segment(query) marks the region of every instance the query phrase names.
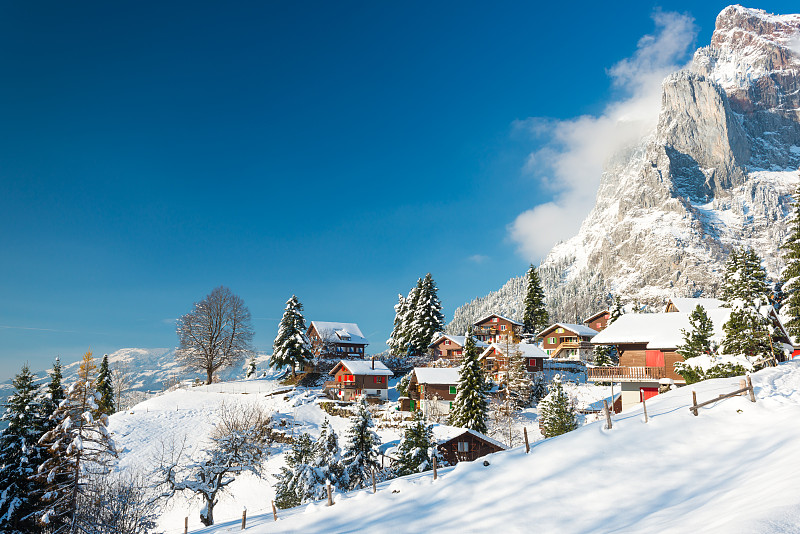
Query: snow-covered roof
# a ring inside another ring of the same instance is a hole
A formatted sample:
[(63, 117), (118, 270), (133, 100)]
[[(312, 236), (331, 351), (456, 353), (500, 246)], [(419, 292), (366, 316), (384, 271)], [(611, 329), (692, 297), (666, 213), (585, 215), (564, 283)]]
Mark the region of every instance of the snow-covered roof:
[[(518, 350), (524, 358), (540, 358), (549, 359), (550, 357), (547, 353), (542, 350), (539, 346), (534, 344), (521, 343), (516, 345), (512, 345), (512, 350)], [(503, 355), (507, 345), (503, 343), (493, 343), (484, 350), (479, 359), (486, 357), (491, 350), (494, 349), (499, 353)]]
[(346, 367), (353, 375), (379, 375), (392, 376), (394, 373), (380, 361), (374, 361), (374, 369), (372, 360), (342, 360), (328, 373), (332, 375), (335, 374), (339, 367), (342, 366)]
[[(444, 338), (446, 338), (460, 346), (463, 347), (466, 341), (466, 336), (457, 336), (446, 334), (440, 333), (432, 342), (429, 346), (432, 346), (436, 344)], [(476, 347), (482, 348), (489, 347), (485, 342), (474, 339)]]
[(550, 325), (537, 335), (537, 337), (543, 337), (550, 331), (558, 327), (560, 327), (575, 333), (580, 336), (593, 336), (597, 334), (597, 330), (593, 329), (582, 324), (562, 323), (555, 323), (557, 324)]
[(703, 307), (706, 311), (719, 308), (724, 304), (724, 301), (716, 298), (685, 298), (673, 297), (668, 301), (680, 312), (685, 312), (690, 313), (699, 305)]
[[(674, 348), (683, 343), (683, 337), (682, 330), (692, 330), (689, 321), (690, 312), (665, 312), (661, 313), (639, 314), (632, 313), (623, 315), (601, 332), (592, 338), (592, 344), (646, 343), (649, 349), (667, 349)], [(706, 311), (712, 322), (714, 330), (713, 340), (720, 344), (724, 336), (722, 328), (729, 318), (732, 308), (717, 308)]]
[(352, 344), (365, 345), (369, 344), (360, 329), (356, 323), (327, 322), (319, 321), (311, 321), (311, 325), (321, 337), (323, 333), (332, 332), (340, 342), (341, 341)]
[(506, 450), (509, 448), (506, 445), (477, 431), (463, 428), (436, 424), (438, 425), (433, 425), (433, 433), (435, 440), (439, 443), (445, 442), (465, 434), (470, 434), (477, 437), (498, 447), (502, 450)]
[(418, 384), (457, 384), (459, 377), (460, 367), (447, 368), (415, 367), (413, 371), (416, 376)]
[(588, 323), (591, 322), (596, 319), (605, 314), (610, 313), (609, 309), (605, 309), (603, 310), (598, 312), (590, 316), (584, 320), (584, 323)]
[(497, 317), (504, 320), (516, 325), (522, 326), (523, 323), (514, 320), (498, 314), (494, 313), (486, 316), (474, 322), (473, 325), (476, 325), (492, 317)]

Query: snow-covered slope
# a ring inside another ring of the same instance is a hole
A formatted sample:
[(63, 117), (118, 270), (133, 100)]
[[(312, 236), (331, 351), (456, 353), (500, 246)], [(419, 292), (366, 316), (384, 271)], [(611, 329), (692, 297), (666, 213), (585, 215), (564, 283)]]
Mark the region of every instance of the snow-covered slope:
[[(279, 512), (279, 522), (274, 522), (271, 514), (249, 515), (247, 532), (254, 534), (283, 533), (512, 532), (668, 532), (783, 533), (800, 531), (800, 495), (797, 491), (797, 452), (800, 442), (800, 362), (791, 362), (753, 374), (756, 404), (745, 397), (730, 398), (701, 409), (697, 418), (688, 411), (693, 389), (701, 402), (738, 388), (738, 379), (717, 379), (682, 388), (648, 400), (649, 423), (645, 424), (641, 408), (616, 416), (610, 431), (599, 421), (562, 436), (536, 443), (528, 455), (522, 447), (488, 457), (488, 467), (479, 461), (441, 470), (440, 478), (434, 482), (430, 473), (397, 479), (380, 485), (377, 495), (365, 490), (338, 496), (336, 505), (329, 508), (319, 503)], [(239, 520), (220, 524), (201, 531), (207, 533), (238, 532)]]

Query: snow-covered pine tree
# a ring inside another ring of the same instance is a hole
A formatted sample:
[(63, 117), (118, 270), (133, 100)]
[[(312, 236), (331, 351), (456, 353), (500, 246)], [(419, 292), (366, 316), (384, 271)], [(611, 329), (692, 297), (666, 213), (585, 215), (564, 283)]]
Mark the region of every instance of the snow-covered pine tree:
[(47, 429), (46, 422), (34, 377), (26, 363), (13, 380), (14, 393), (6, 401), (7, 410), (0, 420), (5, 421), (8, 425), (0, 434), (0, 532), (11, 534), (22, 534), (39, 531), (35, 515), (37, 508), (37, 496), (40, 492), (41, 485), (32, 478), (43, 461), (45, 452), (38, 442)]
[(710, 354), (714, 352), (711, 339), (714, 332), (713, 327), (713, 323), (707, 314), (705, 309), (701, 305), (697, 305), (690, 315), (689, 320), (691, 328), (689, 331), (682, 329), (683, 343), (677, 348), (677, 352), (685, 359), (696, 357), (705, 354)]
[(351, 425), (347, 432), (345, 444), (342, 456), (342, 461), (347, 478), (348, 490), (364, 488), (371, 484), (371, 473), (379, 469), (377, 458), (380, 439), (377, 433), (373, 431), (374, 423), (365, 401), (363, 398), (356, 406), (356, 412), (351, 419)]
[(442, 305), (438, 297), (438, 289), (432, 277), (431, 273), (427, 273), (419, 286), (419, 291), (413, 311), (413, 317), (410, 326), (411, 332), (409, 337), (413, 347), (413, 355), (418, 356), (423, 354), (427, 351), (435, 333), (444, 331), (444, 317), (441, 311)]
[(97, 403), (100, 395), (96, 392), (94, 372), (96, 368), (91, 351), (86, 351), (80, 365), (77, 381), (69, 387), (65, 398), (50, 418), (58, 423), (41, 437), (40, 444), (47, 448), (49, 456), (38, 468), (37, 479), (45, 483), (45, 492), (42, 499), (45, 504), (39, 519), (40, 523), (54, 534), (65, 532), (78, 533), (78, 499), (87, 476), (107, 473), (111, 461), (116, 455), (115, 447), (107, 428), (109, 417), (101, 412)]
[(338, 442), (338, 436), (326, 418), (321, 426), (319, 438), (315, 444), (314, 449), (314, 457), (313, 464), (319, 472), (318, 478), (322, 481), (320, 485), (316, 490), (316, 494), (315, 499), (321, 499), (325, 497), (325, 482), (328, 481), (333, 486), (344, 492), (349, 485), (346, 471), (342, 461), (342, 452)]
[(757, 300), (766, 303), (770, 293), (766, 278), (766, 272), (758, 255), (752, 250), (734, 249), (730, 254), (726, 264), (723, 286), (722, 299), (730, 304), (737, 300), (741, 300), (750, 305), (755, 305)]
[(517, 350), (511, 350), (508, 356), (508, 366), (507, 389), (510, 400), (514, 408), (519, 409), (528, 408), (531, 404), (533, 383), (525, 365), (525, 360), (521, 353)]
[(407, 397), (409, 392), (408, 391), (409, 386), (413, 373), (413, 369), (411, 370), (400, 379), (395, 387), (397, 392), (400, 397)]
[(486, 433), (487, 429), (488, 401), (486, 397), (488, 387), (478, 361), (478, 353), (471, 330), (466, 333), (466, 338), (462, 357), (456, 396), (450, 416), (451, 425)]
[(549, 316), (545, 306), (545, 296), (541, 286), (541, 282), (536, 268), (531, 264), (526, 274), (526, 291), (524, 303), (523, 326), (524, 333), (535, 335), (548, 326)]
[(601, 367), (607, 367), (617, 365), (617, 354), (616, 347), (612, 345), (598, 345), (594, 347), (593, 353), (594, 365)]
[(113, 389), (113, 379), (109, 368), (108, 355), (103, 356), (99, 369), (96, 384), (96, 389), (100, 396), (98, 403), (100, 412), (109, 415), (115, 413), (115, 407)]
[(413, 416), (413, 421), (406, 428), (398, 448), (399, 452), (395, 470), (397, 477), (427, 471), (432, 469), (433, 456), (437, 454), (435, 441), (433, 437), (433, 426), (425, 423), (421, 410), (416, 410)]
[(406, 354), (405, 337), (405, 326), (406, 328), (405, 318), (407, 311), (406, 299), (402, 294), (398, 294), (398, 303), (394, 306), (395, 314), (394, 325), (390, 337), (387, 341), (390, 353), (396, 357), (401, 357)]
[(286, 509), (294, 507), (314, 499), (319, 481), (315, 468), (311, 465), (314, 460), (314, 445), (312, 439), (307, 433), (303, 433), (294, 440), (291, 451), (286, 458), (287, 466), (282, 467), (280, 472), (277, 476), (275, 487), (276, 496), (275, 501), (276, 506), (282, 509)]
[(721, 350), (723, 354), (744, 356), (752, 363), (758, 363), (757, 368), (763, 367), (766, 361), (778, 356), (778, 348), (772, 344), (772, 327), (767, 319), (759, 313), (757, 309), (740, 300), (735, 300), (732, 304), (733, 308), (728, 321), (722, 326), (725, 336), (722, 343)]
[(250, 360), (248, 364), (248, 367), (246, 373), (246, 378), (255, 378), (257, 373), (256, 362), (255, 355), (252, 355)]
[(624, 314), (624, 306), (619, 296), (618, 295), (613, 298), (613, 304), (610, 313), (608, 324), (614, 323), (620, 316)]
[(789, 224), (789, 235), (786, 241), (782, 246), (784, 259), (786, 266), (780, 277), (785, 281), (782, 289), (786, 295), (782, 309), (782, 313), (789, 317), (786, 326), (790, 334), (795, 337), (800, 337), (800, 188), (794, 193), (793, 214)]
[(49, 429), (55, 426), (57, 422), (49, 418), (54, 413), (56, 409), (65, 398), (65, 392), (62, 383), (62, 368), (60, 358), (57, 357), (54, 362), (53, 370), (50, 374), (50, 379), (43, 403), (43, 410), (47, 417), (48, 421), (47, 425)]
[(303, 307), (294, 294), (287, 302), (279, 327), (278, 333), (273, 345), (273, 354), (270, 358), (270, 366), (276, 369), (287, 365), (291, 366), (292, 377), (296, 377), (296, 368), (303, 365), (312, 359), (311, 346), (307, 338), (305, 320), (302, 313)]
[(560, 377), (556, 376), (551, 384), (549, 393), (539, 404), (539, 418), (541, 431), (545, 438), (553, 437), (574, 430), (578, 427), (577, 417), (575, 412), (574, 403), (564, 390), (561, 383)]

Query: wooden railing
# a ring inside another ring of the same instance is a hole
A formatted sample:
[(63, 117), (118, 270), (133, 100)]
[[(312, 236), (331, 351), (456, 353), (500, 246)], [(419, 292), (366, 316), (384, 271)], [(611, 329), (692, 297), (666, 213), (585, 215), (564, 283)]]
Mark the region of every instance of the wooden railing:
[(588, 369), (588, 380), (639, 380), (644, 379), (651, 380), (665, 378), (666, 372), (663, 367), (595, 367)]

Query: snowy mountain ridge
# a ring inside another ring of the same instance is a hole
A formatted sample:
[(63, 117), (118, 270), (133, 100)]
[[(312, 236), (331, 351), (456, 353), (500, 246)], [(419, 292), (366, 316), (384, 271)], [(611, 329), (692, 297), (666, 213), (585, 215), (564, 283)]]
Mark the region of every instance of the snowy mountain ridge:
[[(575, 237), (555, 245), (540, 265), (542, 281), (553, 320), (568, 320), (594, 312), (608, 301), (609, 292), (644, 303), (659, 304), (672, 296), (715, 296), (720, 285), (725, 261), (732, 247), (751, 247), (762, 257), (769, 276), (776, 281), (784, 266), (778, 247), (785, 241), (793, 194), (800, 182), (800, 15), (773, 15), (760, 10), (730, 5), (719, 14), (710, 44), (696, 51), (689, 68), (669, 75), (663, 82), (661, 108), (657, 128), (634, 148), (611, 157), (602, 176), (594, 206)], [(522, 292), (511, 295), (516, 301), (509, 308), (521, 308)], [(479, 309), (476, 316), (493, 310)], [(469, 308), (480, 308), (475, 301)]]

